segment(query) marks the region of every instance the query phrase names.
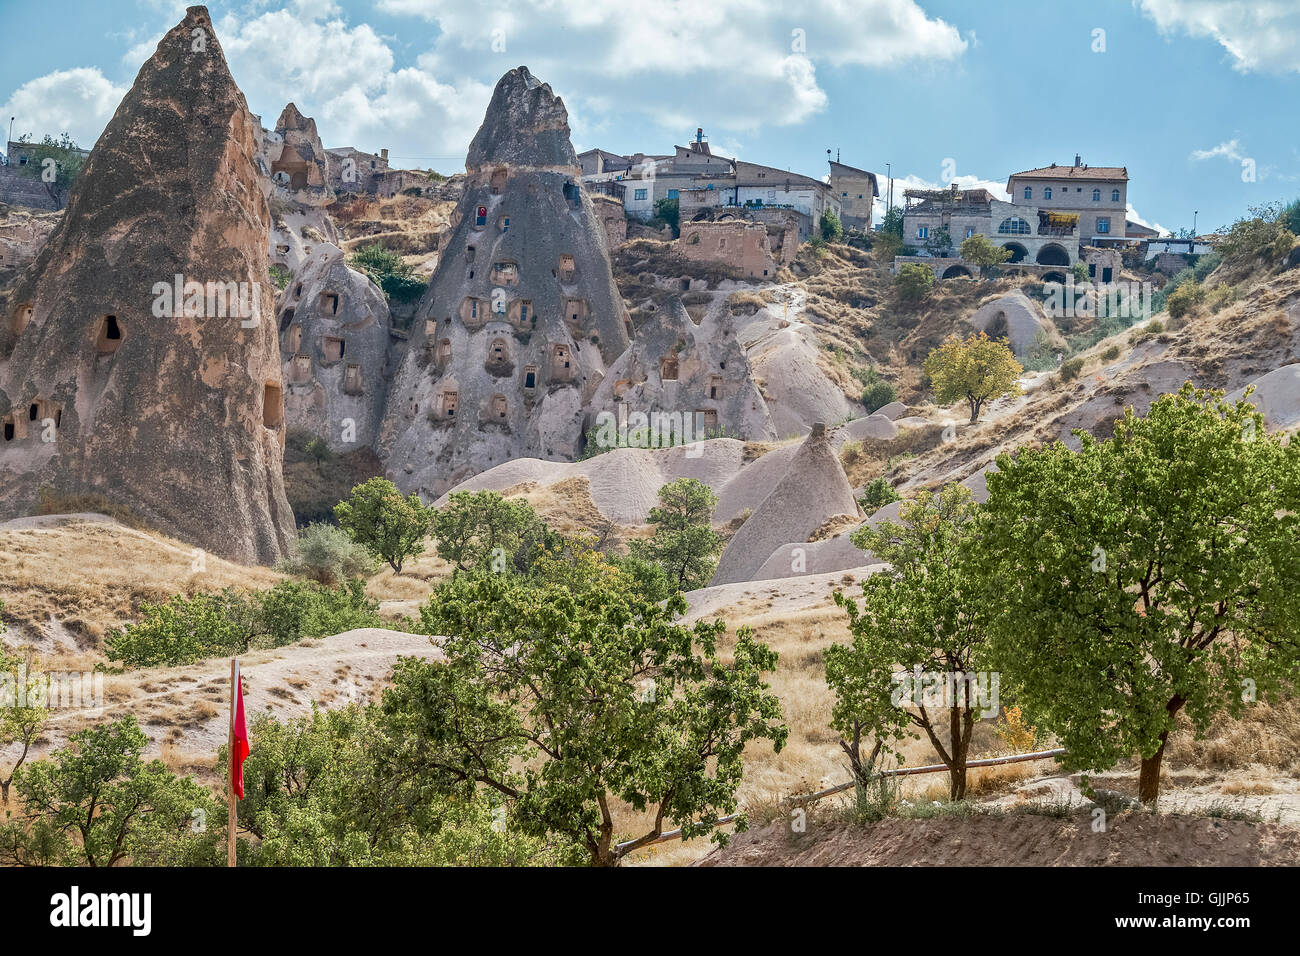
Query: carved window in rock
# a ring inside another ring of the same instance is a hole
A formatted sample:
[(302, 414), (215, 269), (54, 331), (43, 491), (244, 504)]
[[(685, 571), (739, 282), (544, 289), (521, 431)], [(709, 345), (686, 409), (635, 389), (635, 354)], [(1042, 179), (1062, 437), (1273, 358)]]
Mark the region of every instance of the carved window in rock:
[(585, 322), (588, 314), (588, 307), (586, 301), (582, 299), (571, 298), (565, 300), (565, 317), (568, 322), (575, 327), (580, 326)]
[(282, 390), (280, 386), (272, 383), (268, 383), (264, 386), (263, 407), (263, 421), (264, 427), (274, 429), (280, 427), (283, 421), (283, 403)]
[(345, 393), (356, 395), (361, 394), (363, 390), (362, 386), (361, 369), (360, 364), (348, 364), (346, 367), (343, 382), (343, 389)]
[(295, 310), (292, 308), (286, 308), (282, 314), (279, 329), (282, 331), (289, 327), (293, 320), (295, 315)]
[(559, 256), (559, 277), (562, 282), (570, 283), (576, 280), (576, 264), (574, 256), (567, 254)]
[(536, 324), (536, 317), (531, 300), (523, 299), (515, 299), (509, 304), (508, 313), (508, 319), (512, 324), (521, 329), (527, 329), (534, 328)]
[(98, 324), (98, 330), (96, 338), (96, 352), (100, 355), (110, 355), (116, 352), (120, 346), (123, 338), (123, 330), (116, 315), (108, 314), (103, 317)]
[(301, 324), (294, 324), (289, 328), (288, 343), (288, 350), (292, 353), (296, 353), (300, 350), (301, 346), (303, 332)]
[(551, 381), (564, 382), (572, 381), (574, 375), (573, 360), (568, 346), (563, 344), (555, 344), (552, 349), (550, 375)]
[(504, 215), (498, 218), (498, 227), (501, 233), (508, 233), (510, 226), (510, 217)]
[(493, 264), (491, 280), (494, 284), (512, 286), (517, 285), (519, 278), (519, 271), (517, 263), (510, 261), (501, 261)]
[(490, 369), (500, 369), (510, 365), (510, 356), (506, 341), (502, 338), (494, 338), (490, 344), (487, 357), (486, 367)]
[(662, 381), (677, 381), (679, 374), (679, 363), (676, 354), (665, 356), (661, 359), (660, 377)]
[(705, 435), (718, 429), (718, 411), (711, 409), (704, 409), (696, 411), (696, 423)]
[(529, 365), (524, 368), (523, 386), (525, 390), (534, 390), (537, 386), (537, 367), (534, 365)]
[(344, 339), (326, 336), (323, 340), (323, 344), (322, 349), (325, 363), (332, 363), (340, 361), (344, 356), (346, 347)]
[(490, 404), (490, 416), (493, 421), (504, 421), (508, 413), (508, 404), (504, 395), (498, 393), (492, 397)]
[(723, 380), (721, 376), (717, 375), (710, 376), (709, 395), (709, 399), (718, 399), (722, 397), (723, 391)]
[(487, 215), (487, 206), (481, 205), (476, 207), (475, 222), (475, 228), (481, 228), (486, 225)]
[(12, 442), (17, 436), (17, 430), (16, 421), (13, 415), (9, 414), (3, 418), (3, 440), (6, 442)]
[(14, 314), (12, 328), (15, 335), (21, 335), (31, 320), (34, 312), (34, 305), (31, 303), (24, 303), (18, 307)]
[(426, 337), (436, 336), (438, 323), (433, 319), (426, 319), (424, 323), (424, 331)]
[(320, 299), (320, 309), (323, 314), (328, 315), (337, 315), (340, 307), (340, 294), (331, 292), (326, 292), (321, 294)]
[(484, 324), (489, 318), (488, 301), (468, 296), (462, 303), (460, 312), (462, 321), (468, 325), (475, 326)]
[(455, 418), (458, 402), (458, 392), (455, 390), (445, 390), (441, 393), (439, 407), (439, 416), (445, 419), (451, 419)]
[(492, 172), (489, 182), (489, 190), (492, 195), (499, 195), (503, 193), (508, 177), (508, 171), (503, 167), (499, 167)]
[(311, 379), (312, 369), (312, 364), (310, 356), (305, 354), (295, 355), (292, 370), (292, 380), (296, 383), (305, 383)]
[(452, 354), (452, 347), (449, 339), (445, 338), (438, 344), (437, 351), (437, 361), (440, 365), (444, 365), (450, 362)]

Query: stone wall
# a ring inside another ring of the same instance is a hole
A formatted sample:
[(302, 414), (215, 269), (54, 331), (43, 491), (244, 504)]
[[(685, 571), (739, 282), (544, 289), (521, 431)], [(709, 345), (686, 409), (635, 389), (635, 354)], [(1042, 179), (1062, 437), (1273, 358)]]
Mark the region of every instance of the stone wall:
[(682, 226), (680, 238), (674, 243), (675, 250), (688, 260), (720, 263), (741, 270), (747, 277), (774, 278), (777, 267), (770, 245), (767, 225), (741, 220), (729, 220), (718, 222), (692, 222)]

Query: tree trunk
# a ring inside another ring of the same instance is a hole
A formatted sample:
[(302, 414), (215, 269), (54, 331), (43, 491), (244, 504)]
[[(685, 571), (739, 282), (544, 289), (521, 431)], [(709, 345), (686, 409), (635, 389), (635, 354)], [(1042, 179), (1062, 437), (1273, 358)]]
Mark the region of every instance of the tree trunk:
[(1165, 731), (1159, 736), (1160, 744), (1159, 749), (1150, 758), (1142, 757), (1139, 780), (1139, 800), (1145, 804), (1154, 804), (1158, 799), (1161, 765), (1169, 731)]

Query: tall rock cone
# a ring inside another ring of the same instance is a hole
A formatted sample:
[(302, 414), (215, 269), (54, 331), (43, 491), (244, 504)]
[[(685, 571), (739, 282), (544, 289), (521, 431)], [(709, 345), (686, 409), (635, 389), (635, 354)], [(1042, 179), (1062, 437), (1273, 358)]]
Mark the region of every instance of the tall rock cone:
[(0, 340), (0, 517), (33, 513), (47, 495), (92, 511), (101, 499), (129, 509), (150, 525), (221, 556), (243, 562), (271, 562), (284, 554), (295, 529), (282, 478), (284, 430), (280, 363), (267, 262), (269, 212), (255, 165), (254, 121), (228, 69), (206, 8), (197, 5), (164, 37), (99, 139), (76, 186), (63, 220), (16, 288)]
[(830, 518), (843, 514), (856, 515), (859, 510), (849, 482), (822, 423), (817, 423), (791, 460), (785, 474), (731, 540), (722, 555), (710, 586), (752, 580), (772, 553), (784, 543), (805, 541)]
[(378, 449), (390, 476), (401, 488), (434, 498), (457, 483), (502, 461), (525, 456), (568, 461), (580, 452), (594, 394), (610, 364), (628, 348), (627, 316), (613, 278), (602, 225), (589, 196), (580, 188), (580, 166), (569, 138), (568, 116), (562, 100), (521, 66), (503, 75), (466, 157), (467, 188), (453, 218), (453, 229), (411, 330), (409, 350), (392, 387)]

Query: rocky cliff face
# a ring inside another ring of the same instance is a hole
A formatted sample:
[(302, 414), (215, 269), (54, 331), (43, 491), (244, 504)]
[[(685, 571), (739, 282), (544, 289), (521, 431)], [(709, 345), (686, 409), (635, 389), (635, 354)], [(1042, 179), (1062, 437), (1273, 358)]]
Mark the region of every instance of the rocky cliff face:
[(391, 390), (378, 450), (398, 486), (434, 497), (460, 481), (502, 461), (518, 457), (570, 459), (580, 451), (591, 398), (611, 363), (629, 346), (627, 316), (612, 277), (604, 230), (590, 198), (579, 189), (580, 168), (571, 144), (564, 102), (521, 66), (502, 77), (467, 155), (467, 186), (434, 277), (412, 327), (410, 347)]
[(229, 559), (270, 563), (283, 554), (294, 532), (282, 481), (283, 391), (267, 259), (269, 215), (256, 164), (256, 124), (227, 67), (206, 8), (192, 6), (142, 69), (96, 145), (58, 229), (18, 284), (0, 340), (0, 516), (34, 512), (44, 488), (57, 496), (99, 496), (128, 507), (162, 530)]

